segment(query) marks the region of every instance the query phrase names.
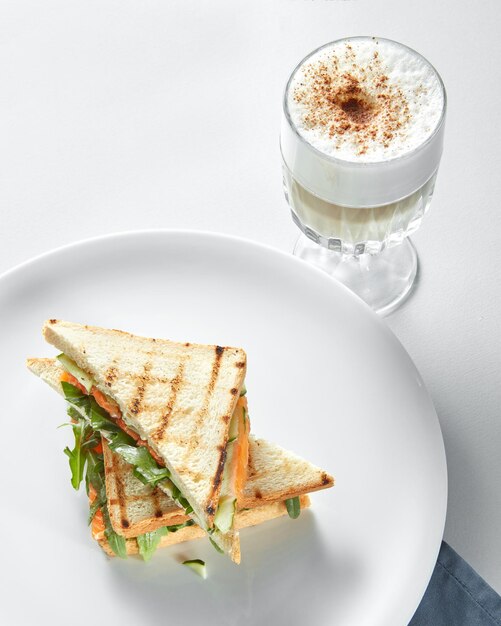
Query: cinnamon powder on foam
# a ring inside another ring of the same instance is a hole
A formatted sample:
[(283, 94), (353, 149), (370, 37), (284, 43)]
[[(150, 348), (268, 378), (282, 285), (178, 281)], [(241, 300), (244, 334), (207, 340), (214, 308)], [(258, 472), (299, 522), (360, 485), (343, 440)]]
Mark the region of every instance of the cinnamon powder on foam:
[(345, 142), (354, 143), (359, 155), (365, 154), (371, 144), (375, 143), (387, 148), (395, 137), (405, 138), (405, 127), (411, 118), (408, 103), (401, 89), (390, 82), (378, 52), (373, 53), (370, 63), (363, 65), (357, 64), (355, 53), (351, 45), (346, 44), (343, 51), (332, 51), (322, 60), (305, 65), (302, 69), (303, 77), (301, 81), (293, 90), (293, 99), (302, 106), (304, 126), (310, 129), (318, 129), (327, 134), (338, 149)]

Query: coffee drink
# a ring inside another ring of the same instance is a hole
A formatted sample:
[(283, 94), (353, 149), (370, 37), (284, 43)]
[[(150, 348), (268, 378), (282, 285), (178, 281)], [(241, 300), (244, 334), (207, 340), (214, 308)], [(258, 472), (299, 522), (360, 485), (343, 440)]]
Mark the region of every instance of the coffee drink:
[(309, 238), (326, 247), (350, 254), (376, 253), (388, 246), (398, 243), (418, 226), (430, 202), (442, 150), (445, 113), (445, 92), (441, 79), (431, 64), (413, 50), (392, 41), (370, 37), (358, 37), (334, 42), (315, 51), (299, 64), (289, 79), (284, 96), (284, 112), (281, 137), (285, 190), (295, 222)]

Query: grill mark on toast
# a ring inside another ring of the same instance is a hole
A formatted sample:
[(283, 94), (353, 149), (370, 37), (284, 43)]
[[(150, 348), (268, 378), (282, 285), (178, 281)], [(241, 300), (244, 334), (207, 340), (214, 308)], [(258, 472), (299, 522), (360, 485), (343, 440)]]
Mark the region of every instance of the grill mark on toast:
[(162, 439), (168, 426), (169, 421), (175, 406), (179, 392), (184, 382), (184, 373), (186, 361), (182, 360), (179, 364), (174, 378), (170, 381), (171, 391), (165, 410), (160, 419), (160, 423), (154, 432), (151, 437), (154, 441), (158, 441)]
[(252, 455), (249, 450), (248, 462), (247, 471), (247, 480), (256, 474), (256, 470), (253, 463), (253, 459)]
[(331, 481), (331, 480), (327, 474), (326, 472), (323, 472), (321, 477), (321, 481), (322, 485), (326, 485), (330, 483)]
[(118, 374), (116, 367), (112, 366), (111, 365), (105, 373), (105, 385), (110, 388), (113, 383), (114, 383), (117, 378)]
[(151, 368), (151, 363), (147, 362), (144, 366), (144, 374), (137, 377), (138, 382), (136, 391), (133, 398), (129, 404), (128, 409), (135, 417), (141, 412), (144, 396), (146, 384), (150, 381), (149, 372)]
[(201, 411), (196, 424), (195, 432), (197, 432), (202, 421), (206, 416), (210, 400), (216, 384), (220, 369), (222, 358), (225, 348), (220, 346), (215, 346), (215, 358), (213, 363), (209, 381), (206, 387), (205, 397)]
[(115, 476), (115, 480), (116, 490), (118, 498), (118, 507), (119, 505), (121, 524), (122, 528), (128, 528), (130, 524), (127, 517), (127, 505), (126, 507), (127, 497), (125, 491), (125, 487), (121, 479), (121, 478), (115, 455), (112, 455), (111, 461), (113, 469)]
[[(197, 446), (198, 436), (202, 422), (206, 418), (211, 397), (217, 381), (221, 367), (221, 363), (225, 348), (221, 346), (215, 346), (215, 357), (213, 363), (209, 381), (206, 387), (205, 395), (201, 410), (197, 418), (192, 431), (183, 457), (185, 462), (191, 453), (193, 449)], [(206, 511), (210, 516), (215, 513), (214, 493), (221, 482), (222, 472), (224, 468), (224, 462), (226, 455), (226, 451), (224, 448), (220, 453), (220, 458), (214, 478), (212, 488), (206, 504)]]
[(189, 475), (192, 479), (194, 482), (198, 482), (202, 481), (205, 477), (205, 474), (201, 472), (191, 470), (187, 468), (183, 470), (183, 474)]
[(206, 509), (206, 513), (210, 516), (214, 515), (216, 508), (215, 495), (222, 480), (222, 475), (224, 468), (226, 457), (226, 447), (219, 446), (220, 454), (219, 460), (216, 472), (213, 480), (211, 494), (207, 502)]
[(152, 493), (152, 498), (154, 503), (154, 507), (155, 511), (154, 514), (156, 518), (159, 518), (163, 516), (163, 513), (160, 504), (160, 496), (158, 488), (155, 488)]

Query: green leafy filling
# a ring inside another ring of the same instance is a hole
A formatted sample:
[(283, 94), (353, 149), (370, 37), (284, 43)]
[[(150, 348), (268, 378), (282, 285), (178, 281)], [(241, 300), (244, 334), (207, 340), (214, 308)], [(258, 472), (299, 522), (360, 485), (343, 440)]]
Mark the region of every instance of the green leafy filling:
[(186, 522), (181, 524), (161, 527), (154, 531), (145, 533), (136, 538), (139, 550), (139, 553), (145, 561), (149, 561), (158, 547), (162, 537), (171, 532), (175, 532), (182, 528), (193, 525), (194, 524), (193, 520), (189, 520)]
[(83, 479), (86, 460), (86, 454), (85, 445), (92, 434), (92, 430), (84, 418), (79, 417), (72, 425), (75, 442), (74, 448), (71, 451), (69, 447), (64, 448), (64, 453), (68, 456), (71, 473), (71, 483), (74, 489), (78, 490)]
[[(134, 475), (144, 484), (154, 487), (160, 482), (171, 491), (172, 499), (182, 507), (187, 515), (194, 511), (170, 478), (170, 473), (167, 468), (159, 466), (146, 447), (137, 445), (133, 438), (126, 434), (92, 396), (84, 394), (76, 386), (62, 380), (63, 395), (69, 404), (68, 411), (76, 443), (71, 451), (67, 446), (64, 451), (68, 457), (71, 471), (71, 485), (78, 490), (85, 474), (86, 491), (88, 495), (90, 484), (98, 495), (90, 507), (88, 523), (92, 522), (97, 510), (101, 509), (105, 524), (105, 536), (113, 552), (121, 558), (127, 558), (126, 540), (114, 531), (110, 520), (107, 504), (103, 456), (94, 451), (99, 444), (102, 436), (106, 439), (110, 449), (120, 455), (125, 461), (134, 466)], [(149, 560), (158, 546), (162, 536), (169, 532), (175, 532), (181, 528), (194, 524), (193, 519), (181, 524), (164, 527), (137, 537), (139, 552), (145, 561)]]
[(110, 449), (120, 455), (125, 461), (134, 466), (134, 474), (144, 484), (154, 487), (161, 482), (168, 488), (174, 501), (184, 509), (186, 514), (190, 514), (193, 510), (187, 499), (183, 497), (180, 491), (171, 480), (169, 470), (164, 467), (160, 467), (146, 447), (137, 445), (133, 438), (126, 434), (120, 427), (96, 401), (93, 397), (85, 394), (69, 383), (61, 382), (62, 387), (65, 398), (71, 405), (72, 415), (78, 414), (79, 419), (87, 421), (92, 430), (96, 431), (106, 439)]
[(136, 538), (139, 550), (139, 553), (145, 561), (149, 561), (156, 550), (160, 542), (161, 538), (169, 532), (167, 527), (161, 527), (154, 531), (145, 533)]
[(96, 497), (90, 507), (88, 522), (90, 525), (97, 511), (100, 509), (102, 513), (105, 525), (105, 535), (110, 547), (115, 554), (121, 558), (127, 558), (126, 542), (125, 538), (117, 534), (113, 529), (109, 515), (107, 503), (103, 455), (97, 453), (93, 450), (88, 450), (86, 457), (87, 461), (86, 482), (86, 490), (88, 495), (91, 484), (96, 493)]

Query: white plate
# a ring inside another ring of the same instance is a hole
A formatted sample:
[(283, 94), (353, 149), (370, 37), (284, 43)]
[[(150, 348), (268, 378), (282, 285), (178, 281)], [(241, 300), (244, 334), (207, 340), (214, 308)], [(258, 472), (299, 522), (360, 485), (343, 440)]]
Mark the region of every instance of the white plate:
[[(88, 241), (60, 249), (18, 267), (0, 278), (2, 415), (1, 525), (3, 585), (2, 622), (10, 624), (110, 624), (249, 624), (389, 626), (407, 624), (425, 591), (439, 548), (446, 512), (446, 467), (442, 437), (432, 402), (410, 358), (386, 326), (349, 292), (319, 271), (290, 256), (248, 241), (214, 234), (166, 231), (122, 234)], [(294, 451), (334, 474), (337, 487), (312, 496), (313, 507), (295, 521), (285, 518), (242, 532), (243, 563), (238, 567), (216, 553), (207, 541), (192, 542), (159, 552), (151, 562), (107, 560), (89, 536), (85, 496), (72, 491), (64, 448), (72, 436), (68, 430), (55, 428), (66, 419), (64, 402), (24, 369), (25, 357), (54, 355), (54, 351), (41, 339), (40, 328), (45, 318), (57, 318), (122, 329), (149, 336), (242, 346), (248, 353), (248, 389), (253, 432)], [(206, 559), (210, 578), (204, 581), (177, 563), (181, 557)]]

